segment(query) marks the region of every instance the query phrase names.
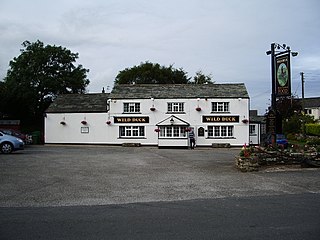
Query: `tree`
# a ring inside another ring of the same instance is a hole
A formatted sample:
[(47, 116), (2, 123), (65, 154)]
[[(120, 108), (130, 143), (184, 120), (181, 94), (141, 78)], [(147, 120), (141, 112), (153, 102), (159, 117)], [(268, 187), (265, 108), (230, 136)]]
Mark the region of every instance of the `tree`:
[(301, 103), (293, 96), (289, 97), (291, 98), (281, 98), (276, 101), (276, 107), (278, 111), (281, 115), (283, 119), (287, 119), (291, 117), (297, 113), (297, 112), (301, 112), (302, 108)]
[(282, 120), (283, 131), (285, 134), (292, 133), (302, 133), (303, 131), (303, 124), (309, 123), (313, 123), (314, 121), (313, 117), (303, 114), (302, 111), (301, 101), (299, 101), (296, 97), (295, 99), (293, 95), (289, 98), (281, 98), (277, 100), (276, 104), (277, 109), (281, 116)]
[(193, 83), (196, 84), (213, 84), (214, 82), (212, 80), (212, 76), (211, 74), (207, 75), (204, 75), (201, 70), (200, 70), (196, 72), (196, 74), (193, 79)]
[(2, 90), (6, 103), (2, 110), (14, 117), (23, 120), (28, 119), (32, 121), (37, 120), (41, 120), (44, 112), (53, 100), (58, 94), (76, 93), (84, 93), (89, 82), (87, 75), (88, 70), (82, 67), (82, 65), (75, 66), (74, 63), (78, 57), (78, 53), (73, 53), (69, 50), (60, 46), (45, 45), (39, 40), (33, 43), (26, 41), (22, 43), (23, 48), (20, 55), (8, 63), (10, 67), (4, 80)]
[(134, 84), (132, 83), (140, 84), (185, 84), (190, 83), (190, 78), (187, 77), (187, 74), (182, 68), (178, 69), (173, 68), (173, 65), (168, 66), (170, 67), (160, 66), (157, 62), (156, 64), (148, 62), (139, 64), (139, 66), (135, 66), (131, 68), (127, 68), (119, 72), (118, 76), (117, 74), (114, 84)]

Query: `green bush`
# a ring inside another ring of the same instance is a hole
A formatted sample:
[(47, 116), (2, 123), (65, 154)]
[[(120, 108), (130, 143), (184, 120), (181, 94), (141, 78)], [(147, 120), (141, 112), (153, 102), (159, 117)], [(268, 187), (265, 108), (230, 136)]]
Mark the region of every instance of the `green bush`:
[(320, 124), (316, 124), (310, 123), (305, 125), (306, 133), (306, 134), (311, 135), (320, 136)]
[(320, 138), (316, 138), (318, 139), (311, 139), (306, 142), (309, 146), (310, 145), (314, 146), (319, 145), (320, 147)]
[(296, 138), (295, 134), (294, 133), (291, 133), (287, 134), (287, 139), (290, 140), (295, 140)]

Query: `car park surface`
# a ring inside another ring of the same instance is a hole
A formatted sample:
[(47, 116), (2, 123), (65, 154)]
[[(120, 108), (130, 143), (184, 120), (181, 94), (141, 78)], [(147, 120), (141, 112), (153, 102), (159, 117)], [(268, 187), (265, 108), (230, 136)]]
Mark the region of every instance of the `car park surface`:
[(209, 148), (198, 148), (194, 150), (178, 149), (159, 149), (155, 147), (88, 146), (82, 145), (68, 146), (64, 145), (28, 145), (25, 150), (8, 155), (0, 154), (0, 207), (57, 206), (100, 205), (143, 202), (172, 201), (196, 199), (212, 199), (232, 197), (264, 196), (285, 194), (320, 193), (320, 169), (284, 169), (280, 167), (251, 173), (242, 173), (235, 168), (234, 157), (241, 150), (236, 148), (217, 149)]

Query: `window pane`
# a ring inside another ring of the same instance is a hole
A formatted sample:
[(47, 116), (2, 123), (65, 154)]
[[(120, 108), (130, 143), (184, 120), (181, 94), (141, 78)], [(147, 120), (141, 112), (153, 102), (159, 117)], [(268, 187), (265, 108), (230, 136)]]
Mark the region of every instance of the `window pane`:
[(135, 112), (140, 112), (140, 103), (135, 103)]
[(132, 136), (139, 136), (139, 134), (138, 127), (132, 127)]
[(213, 112), (217, 112), (217, 104), (218, 103), (214, 102), (212, 104), (212, 110)]
[(126, 134), (124, 135), (128, 136), (131, 136), (131, 127), (126, 127)]
[(145, 127), (141, 126), (139, 128), (139, 136), (144, 136), (145, 135), (144, 132), (144, 128)]
[(179, 133), (180, 127), (176, 126), (174, 127), (173, 128), (173, 136), (175, 137), (179, 137)]
[(128, 103), (124, 103), (124, 112), (128, 112), (129, 110), (129, 104)]
[(166, 131), (167, 129), (166, 134), (167, 132), (166, 136), (168, 137), (172, 137), (172, 127), (168, 127), (167, 126)]
[(214, 129), (214, 136), (219, 137), (220, 135), (220, 127), (219, 126), (215, 126)]
[(125, 127), (120, 127), (120, 137), (126, 136), (125, 135)]
[(184, 103), (179, 103), (179, 110), (177, 111), (181, 112), (184, 112)]
[(226, 126), (222, 126), (221, 129), (221, 136), (227, 136), (227, 127)]
[(184, 103), (168, 103), (168, 112), (184, 112)]
[(173, 110), (174, 112), (178, 112), (179, 110), (179, 105), (176, 103), (174, 103), (173, 106)]
[(186, 127), (181, 127), (180, 130), (180, 136), (182, 137), (186, 137)]
[(213, 126), (208, 126), (208, 135), (209, 137), (213, 137), (214, 135), (213, 130)]
[(165, 137), (165, 127), (160, 127), (160, 135), (161, 137)]
[(232, 137), (233, 135), (233, 126), (229, 126), (228, 129), (228, 136)]
[(229, 102), (212, 102), (212, 112), (229, 112)]
[(140, 112), (140, 103), (124, 103), (124, 110), (122, 111), (127, 112), (132, 112), (132, 113), (136, 112)]
[(230, 103), (226, 102), (224, 104), (224, 111), (227, 112), (229, 111), (229, 104)]
[(250, 134), (255, 134), (255, 125), (251, 125), (250, 124), (249, 129)]

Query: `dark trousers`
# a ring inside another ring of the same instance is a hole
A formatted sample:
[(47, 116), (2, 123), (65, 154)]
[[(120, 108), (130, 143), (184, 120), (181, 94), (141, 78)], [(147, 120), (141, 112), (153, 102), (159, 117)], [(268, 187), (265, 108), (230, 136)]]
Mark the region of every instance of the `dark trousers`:
[(195, 139), (194, 138), (190, 138), (190, 148), (193, 149), (194, 149), (195, 143)]

